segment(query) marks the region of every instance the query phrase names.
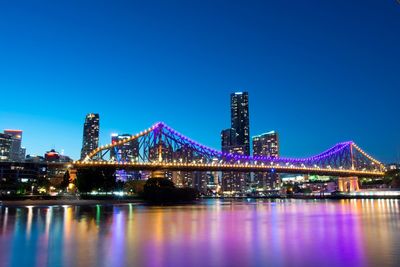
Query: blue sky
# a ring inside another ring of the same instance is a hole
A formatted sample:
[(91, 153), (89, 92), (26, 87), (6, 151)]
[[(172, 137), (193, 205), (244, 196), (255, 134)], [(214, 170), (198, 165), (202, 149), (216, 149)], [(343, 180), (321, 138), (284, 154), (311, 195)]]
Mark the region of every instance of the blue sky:
[(251, 136), (274, 129), (280, 133), (281, 154), (285, 156), (308, 156), (319, 152), (340, 141), (353, 140), (377, 159), (387, 162), (399, 161), (400, 151), (399, 101), (400, 93), (400, 4), (396, 1), (323, 1), (317, 0), (295, 1), (264, 1), (1, 1), (0, 8), (0, 83), (1, 92), (0, 128), (18, 128), (24, 131), (23, 143), (29, 153), (41, 154), (53, 147), (77, 159), (81, 147), (84, 116), (90, 112), (101, 113), (101, 143), (107, 143), (112, 132), (135, 133), (161, 120), (191, 138), (215, 148), (220, 148), (220, 130), (230, 126), (229, 94), (235, 91), (249, 91)]

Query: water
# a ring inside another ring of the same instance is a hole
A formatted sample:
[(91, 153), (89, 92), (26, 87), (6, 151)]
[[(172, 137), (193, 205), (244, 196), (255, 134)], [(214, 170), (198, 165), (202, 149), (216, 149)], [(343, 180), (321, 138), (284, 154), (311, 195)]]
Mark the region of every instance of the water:
[(0, 207), (0, 266), (53, 266), (149, 266), (153, 267), (164, 266), (178, 267), (183, 266), (341, 266), (400, 266), (400, 220), (399, 200), (353, 200), (331, 201), (280, 200), (275, 202), (266, 200), (239, 201), (205, 200), (196, 205), (153, 207), (136, 204), (84, 206)]

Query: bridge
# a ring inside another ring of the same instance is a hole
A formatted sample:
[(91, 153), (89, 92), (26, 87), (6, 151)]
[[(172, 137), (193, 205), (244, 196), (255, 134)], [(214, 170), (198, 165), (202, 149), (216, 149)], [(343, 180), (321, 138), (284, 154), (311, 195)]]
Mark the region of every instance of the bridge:
[[(333, 176), (340, 177), (384, 177), (385, 170), (384, 165), (366, 153), (352, 141), (339, 143), (327, 150), (317, 155), (304, 158), (298, 158), (251, 156), (227, 153), (210, 148), (190, 139), (171, 128), (164, 123), (160, 122), (147, 129), (126, 139), (96, 148), (84, 160), (75, 161), (73, 165), (76, 169), (89, 168), (107, 168), (158, 172), (163, 171), (212, 171), (247, 172), (267, 172)], [(128, 157), (121, 156), (120, 152), (125, 150), (128, 144), (133, 154)]]

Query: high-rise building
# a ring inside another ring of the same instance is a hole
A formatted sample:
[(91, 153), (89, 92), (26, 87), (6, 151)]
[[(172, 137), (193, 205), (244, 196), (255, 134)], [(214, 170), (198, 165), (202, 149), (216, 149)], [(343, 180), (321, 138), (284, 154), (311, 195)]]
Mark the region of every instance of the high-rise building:
[[(174, 172), (173, 173), (173, 181), (177, 187), (194, 187), (194, 172), (184, 171), (176, 171)], [(188, 146), (184, 145), (173, 152), (173, 157), (177, 162), (184, 163), (191, 163), (194, 159), (193, 150)]]
[(206, 194), (207, 192), (208, 177), (207, 172), (204, 172), (197, 171), (193, 172), (193, 187), (198, 190), (201, 194)]
[(10, 159), (10, 151), (11, 149), (12, 139), (10, 135), (2, 133), (0, 133), (0, 161), (9, 161)]
[(24, 160), (25, 156), (25, 148), (21, 148), (22, 138), (22, 131), (20, 130), (11, 130), (7, 129), (9, 130), (4, 130), (4, 134), (11, 136), (11, 140), (12, 140), (10, 149), (10, 153), (9, 160), (19, 162)]
[(228, 129), (222, 130), (221, 135), (221, 146), (222, 152), (231, 153), (232, 148), (236, 145), (236, 133), (234, 129), (230, 128)]
[[(248, 92), (236, 92), (231, 94), (231, 128), (223, 130), (221, 133), (221, 148), (223, 152), (245, 155), (250, 155), (250, 138), (249, 115), (249, 109)], [(250, 173), (223, 172), (222, 175), (222, 190), (227, 193), (229, 192), (233, 194), (243, 193), (246, 188), (246, 183), (250, 182)]]
[(248, 92), (237, 92), (231, 94), (231, 127), (236, 133), (236, 146), (241, 146), (244, 152), (244, 155), (250, 155), (250, 138), (249, 115), (249, 109)]
[[(116, 146), (111, 149), (110, 153), (110, 157), (116, 161), (123, 162), (133, 162), (138, 161), (139, 153), (139, 143), (137, 139), (135, 139), (118, 146)], [(111, 143), (114, 144), (127, 139), (131, 138), (131, 135), (127, 134), (121, 134), (123, 135), (116, 134), (112, 134), (111, 137)]]
[[(275, 158), (279, 157), (279, 143), (278, 132), (273, 131), (252, 137), (253, 145), (253, 156), (264, 156), (268, 157)], [(255, 173), (254, 177), (257, 184), (259, 188), (267, 188), (271, 189), (275, 187), (279, 181), (279, 175), (275, 173), (270, 173), (265, 172), (261, 173)]]
[(98, 147), (99, 143), (99, 114), (90, 113), (86, 115), (83, 131), (83, 138), (81, 154), (81, 159), (85, 159), (86, 156), (91, 152)]
[[(225, 193), (230, 194), (230, 193), (235, 194), (241, 193), (244, 191), (248, 174), (244, 173), (230, 172), (222, 172), (222, 188)], [(221, 150), (226, 153), (228, 153), (244, 155), (244, 146), (237, 144), (237, 138), (236, 140), (237, 135), (235, 130), (231, 128), (221, 131)]]
[(256, 156), (263, 156), (275, 158), (279, 157), (279, 144), (278, 133), (274, 131), (273, 131), (252, 137), (253, 143), (253, 155)]

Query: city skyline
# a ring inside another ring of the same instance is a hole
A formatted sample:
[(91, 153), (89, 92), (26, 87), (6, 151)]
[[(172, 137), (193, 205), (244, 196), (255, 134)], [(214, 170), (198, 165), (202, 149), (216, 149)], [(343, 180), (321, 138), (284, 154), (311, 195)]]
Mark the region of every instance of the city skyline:
[(319, 266), (400, 266), (400, 125), (399, 121), (400, 79), (400, 1), (356, 0), (352, 1), (192, 0), (116, 0), (56, 0), (19, 0), (0, 3), (0, 245), (0, 265), (6, 267), (86, 267), (163, 266), (168, 267)]
[[(4, 51), (1, 66), (0, 84), (5, 102), (0, 111), (0, 127), (24, 130), (22, 145), (29, 154), (42, 154), (53, 148), (78, 160), (82, 141), (82, 121), (88, 112), (99, 113), (102, 118), (100, 144), (107, 144), (112, 132), (135, 133), (159, 121), (164, 121), (191, 138), (216, 149), (220, 149), (220, 130), (229, 127), (229, 94), (236, 91), (249, 91), (250, 109), (251, 137), (274, 129), (280, 133), (281, 156), (302, 157), (312, 155), (324, 150), (339, 142), (353, 140), (376, 158), (386, 163), (399, 161), (400, 145), (397, 102), (399, 98), (397, 71), (400, 60), (398, 29), (400, 25), (399, 6), (396, 2), (378, 4), (371, 1), (359, 1), (350, 3), (313, 3), (313, 12), (295, 2), (289, 9), (278, 3), (254, 3), (247, 6), (212, 4), (188, 6), (176, 3), (166, 6), (160, 3), (159, 17), (152, 24), (146, 17), (150, 12), (146, 4), (115, 4), (111, 12), (106, 5), (83, 4), (93, 12), (87, 15), (83, 7), (71, 15), (74, 4), (28, 5), (17, 10), (13, 3), (7, 3), (2, 10), (0, 18), (3, 32), (0, 48)], [(106, 31), (107, 39), (94, 27)], [(344, 15), (340, 22), (335, 15), (339, 12)], [(293, 24), (284, 23), (289, 16)], [(360, 29), (359, 24), (361, 20), (366, 24)], [(186, 29), (179, 21), (187, 22)], [(317, 13), (326, 15), (322, 19)], [(18, 31), (26, 34), (17, 36)]]

